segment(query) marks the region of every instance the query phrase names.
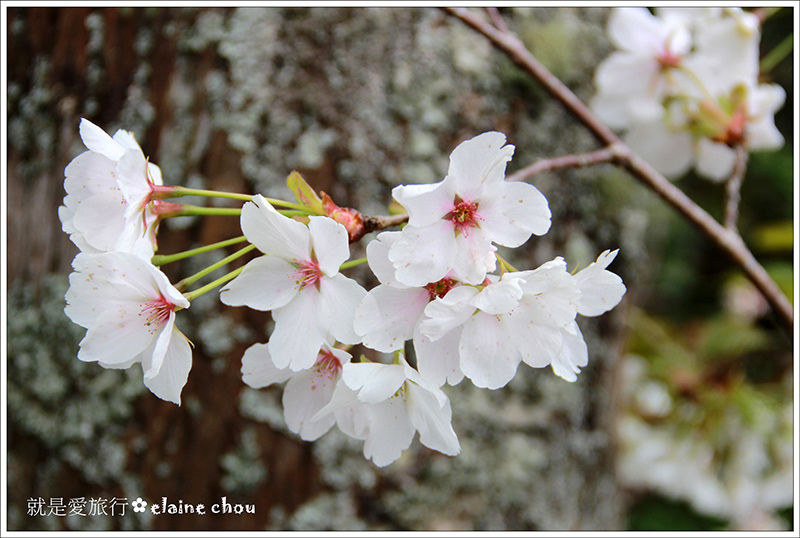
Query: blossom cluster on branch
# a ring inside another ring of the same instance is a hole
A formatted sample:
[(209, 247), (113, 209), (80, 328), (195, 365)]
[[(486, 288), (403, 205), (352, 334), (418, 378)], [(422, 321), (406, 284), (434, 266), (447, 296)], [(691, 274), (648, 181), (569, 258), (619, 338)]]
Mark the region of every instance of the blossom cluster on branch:
[(777, 149), (783, 145), (784, 139), (774, 124), (774, 114), (784, 104), (785, 92), (779, 85), (759, 82), (760, 23), (757, 16), (740, 8), (657, 8), (654, 15), (645, 7), (618, 7), (613, 11), (608, 24), (608, 34), (617, 50), (601, 63), (595, 74), (597, 92), (591, 103), (594, 112), (610, 127), (625, 130), (624, 142), (660, 172), (669, 177), (678, 177), (693, 167), (700, 174), (714, 181), (726, 180), (734, 172), (737, 146), (750, 151)]
[[(336, 424), (343, 433), (364, 441), (364, 454), (380, 467), (396, 460), (419, 431), (421, 444), (453, 456), (461, 450), (451, 423), (451, 405), (442, 387), (470, 379), (477, 387), (499, 389), (512, 380), (521, 362), (535, 368), (550, 366), (561, 377), (571, 382), (588, 362), (588, 352), (576, 316), (597, 316), (616, 306), (626, 290), (621, 278), (608, 270), (618, 251), (606, 251), (582, 271), (569, 273), (564, 259), (559, 257), (533, 270), (518, 271), (497, 255), (497, 246), (516, 247), (549, 230), (552, 218), (545, 196), (531, 184), (505, 181), (506, 166), (515, 151), (501, 132), (488, 132), (461, 143), (452, 152), (447, 176), (437, 184), (396, 186), (392, 196), (409, 214), (401, 231), (381, 231), (366, 247), (367, 259), (349, 261), (351, 241), (363, 237), (366, 219), (354, 209), (338, 207), (324, 192), (321, 199), (295, 172), (288, 178), (298, 202), (163, 186), (158, 168), (147, 160), (130, 132), (119, 131), (112, 137), (84, 119), (79, 130), (88, 149), (65, 168), (67, 195), (59, 212), (64, 230), (82, 251), (74, 260), (65, 313), (87, 331), (77, 358), (109, 368), (125, 368), (141, 362), (146, 386), (158, 397), (178, 404), (191, 368), (191, 345), (176, 326), (177, 312), (188, 307), (193, 299), (219, 286), (222, 303), (271, 312), (275, 326), (266, 343), (252, 345), (242, 357), (243, 382), (255, 388), (285, 382), (283, 401), (287, 426), (305, 440), (315, 440)], [(156, 231), (162, 218), (193, 214), (239, 214), (243, 237), (173, 255), (157, 255)], [(217, 264), (172, 285), (157, 265), (238, 242), (250, 244)], [(244, 199), (242, 210), (187, 206), (163, 200), (192, 194)], [(261, 254), (243, 266), (194, 291), (184, 291), (188, 286), (240, 256), (257, 249)], [(365, 261), (381, 284), (368, 291), (342, 271)], [(392, 357), (391, 363), (352, 359), (351, 350), (359, 344)], [(403, 355), (408, 340), (413, 344), (415, 368)]]

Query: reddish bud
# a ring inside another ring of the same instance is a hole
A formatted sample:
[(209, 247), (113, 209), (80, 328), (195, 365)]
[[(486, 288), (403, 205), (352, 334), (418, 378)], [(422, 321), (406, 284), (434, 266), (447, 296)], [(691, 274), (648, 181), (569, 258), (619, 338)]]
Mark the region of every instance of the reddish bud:
[(358, 240), (370, 231), (365, 228), (363, 215), (358, 211), (351, 208), (342, 208), (335, 204), (329, 195), (321, 191), (323, 209), (326, 215), (342, 225), (346, 228), (351, 243)]

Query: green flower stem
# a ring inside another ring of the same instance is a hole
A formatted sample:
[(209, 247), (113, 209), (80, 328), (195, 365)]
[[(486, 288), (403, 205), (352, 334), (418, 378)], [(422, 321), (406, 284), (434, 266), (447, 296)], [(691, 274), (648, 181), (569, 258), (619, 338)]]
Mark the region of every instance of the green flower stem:
[[(224, 198), (248, 201), (252, 201), (253, 195), (198, 189), (192, 189), (178, 186), (170, 193), (170, 197), (197, 196)], [(272, 206), (276, 206), (299, 210), (307, 213), (311, 211), (308, 207), (303, 205), (278, 199), (264, 197)]]
[(367, 257), (362, 257), (364, 258), (360, 258), (346, 262), (341, 265), (339, 269), (340, 271), (346, 269), (359, 265), (360, 265), (367, 262)]
[(760, 71), (763, 73), (768, 73), (782, 61), (787, 55), (791, 54), (793, 47), (793, 35), (789, 34), (765, 56), (760, 60)]
[(166, 218), (181, 216), (212, 215), (233, 215), (237, 216), (241, 214), (241, 208), (227, 208), (205, 207), (185, 205), (178, 211), (163, 216)]
[(244, 268), (244, 266), (231, 272), (196, 290), (189, 292), (183, 294), (186, 299), (191, 302), (196, 298), (234, 278), (240, 274)]
[(212, 272), (226, 265), (230, 262), (238, 258), (256, 248), (255, 245), (250, 244), (220, 261), (195, 274), (184, 279), (175, 285), (178, 290), (183, 289)]
[(242, 242), (247, 241), (246, 236), (241, 236), (239, 237), (219, 242), (193, 249), (170, 255), (154, 255), (150, 262), (158, 266), (163, 265), (199, 254), (228, 246)]

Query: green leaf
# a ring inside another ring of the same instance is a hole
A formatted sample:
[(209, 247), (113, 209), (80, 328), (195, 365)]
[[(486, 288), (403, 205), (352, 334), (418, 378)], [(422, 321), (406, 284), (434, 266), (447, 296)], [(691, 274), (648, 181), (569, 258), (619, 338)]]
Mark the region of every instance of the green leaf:
[(756, 247), (765, 252), (791, 252), (794, 244), (794, 237), (793, 222), (790, 220), (785, 220), (780, 222), (767, 224), (760, 227), (755, 231), (754, 243)]
[(312, 210), (315, 214), (324, 215), (324, 211), (322, 201), (315, 191), (309, 186), (300, 173), (293, 170), (287, 179), (287, 184), (289, 188), (294, 194), (298, 202)]

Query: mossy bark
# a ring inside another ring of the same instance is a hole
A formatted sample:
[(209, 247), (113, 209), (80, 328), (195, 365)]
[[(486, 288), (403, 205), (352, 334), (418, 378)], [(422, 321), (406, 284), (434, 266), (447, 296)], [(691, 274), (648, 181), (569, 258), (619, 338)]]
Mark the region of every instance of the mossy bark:
[[(499, 391), (479, 390), (465, 382), (449, 391), (463, 454), (451, 459), (414, 444), (398, 463), (379, 470), (363, 459), (358, 444), (333, 431), (314, 444), (302, 443), (282, 426), (279, 388), (256, 391), (243, 386), (239, 370), (242, 353), (251, 343), (267, 341), (268, 314), (222, 307), (210, 294), (195, 302), (178, 323), (195, 344), (193, 366), (181, 408), (159, 400), (141, 387), (138, 366), (126, 373), (77, 362), (76, 349), (82, 334), (60, 311), (75, 248), (61, 230), (56, 211), (63, 197), (63, 167), (83, 149), (76, 127), (83, 116), (112, 133), (119, 128), (133, 131), (148, 156), (162, 168), (166, 183), (289, 198), (284, 178), (297, 168), (315, 189), (329, 193), (339, 205), (356, 207), (368, 214), (385, 214), (393, 185), (439, 181), (447, 170), (447, 155), (459, 141), (488, 130), (502, 130), (517, 149), (510, 171), (539, 158), (594, 149), (592, 139), (561, 109), (479, 36), (438, 10), (395, 8), (118, 8), (9, 8), (9, 58), (8, 269), (10, 288), (20, 290), (9, 301), (9, 316), (18, 320), (9, 334), (9, 526), (16, 530), (81, 528), (182, 530), (337, 529), (613, 530), (622, 527), (623, 500), (614, 475), (615, 366), (620, 352), (624, 308), (583, 324), (591, 361), (575, 385), (523, 365), (513, 383)], [(636, 273), (628, 270), (641, 256), (630, 194), (600, 184), (608, 169), (550, 174), (532, 181), (548, 196), (553, 212), (553, 231), (516, 252), (513, 262), (527, 269), (560, 255), (584, 267), (603, 249), (625, 247), (614, 267), (634, 290)], [(509, 24), (582, 97), (590, 96), (592, 70), (609, 47), (603, 38), (604, 10), (562, 8), (502, 11)], [(69, 518), (27, 516), (27, 501), (32, 498), (111, 497), (211, 504), (222, 497), (256, 505), (256, 514), (142, 516)], [(241, 235), (235, 217), (214, 217), (164, 224), (159, 235), (159, 253), (170, 253)], [(196, 260), (166, 267), (172, 279), (192, 270)]]

